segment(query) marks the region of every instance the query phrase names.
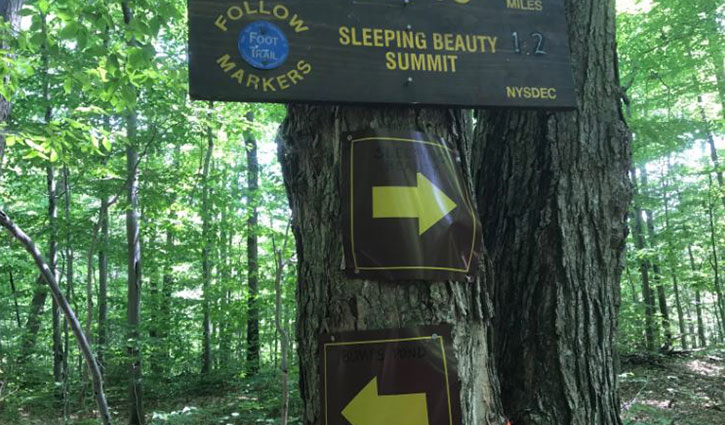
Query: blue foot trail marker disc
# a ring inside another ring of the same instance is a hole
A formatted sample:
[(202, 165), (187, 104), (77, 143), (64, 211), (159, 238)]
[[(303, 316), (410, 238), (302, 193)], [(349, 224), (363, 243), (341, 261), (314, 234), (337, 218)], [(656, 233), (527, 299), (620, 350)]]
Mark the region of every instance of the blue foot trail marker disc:
[(238, 48), (244, 60), (254, 68), (265, 70), (269, 70), (277, 68), (284, 64), (289, 54), (289, 42), (281, 29), (275, 24), (262, 20), (249, 23), (240, 33), (238, 43)]

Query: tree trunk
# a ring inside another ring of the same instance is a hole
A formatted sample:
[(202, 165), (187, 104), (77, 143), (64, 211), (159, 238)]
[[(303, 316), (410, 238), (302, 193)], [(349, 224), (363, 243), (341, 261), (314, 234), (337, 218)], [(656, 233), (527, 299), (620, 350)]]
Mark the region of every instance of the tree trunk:
[[(707, 206), (707, 211), (709, 220), (710, 240), (710, 245), (712, 256), (711, 264), (714, 275), (713, 284), (716, 295), (715, 304), (716, 308), (715, 313), (719, 318), (719, 333), (721, 337), (725, 336), (725, 298), (724, 300), (720, 282), (719, 255), (717, 247), (717, 240), (714, 216), (714, 207), (713, 202), (709, 199)], [(710, 178), (710, 186), (712, 186), (711, 175)]]
[(108, 276), (109, 222), (109, 199), (107, 195), (102, 195), (101, 200), (100, 229), (100, 240), (98, 252), (98, 267), (99, 281), (98, 304), (98, 334), (97, 349), (98, 361), (102, 371), (105, 366), (104, 356), (105, 352), (107, 328), (108, 302)]
[[(260, 366), (259, 316), (258, 295), (259, 270), (258, 261), (258, 238), (257, 234), (258, 218), (257, 206), (258, 196), (259, 165), (258, 161), (257, 140), (252, 130), (248, 129), (244, 135), (247, 158), (247, 191), (248, 213), (247, 227), (248, 287), (247, 353), (247, 374), (252, 375), (256, 374)], [(254, 112), (249, 112), (246, 116), (248, 123), (254, 122)]]
[(713, 302), (713, 310), (715, 313), (715, 320), (716, 318), (715, 329), (713, 339), (715, 343), (722, 343), (725, 338), (725, 331), (722, 330), (725, 329), (725, 321), (723, 321), (717, 311), (719, 307), (716, 299)]
[(285, 269), (287, 262), (283, 255), (286, 251), (288, 236), (287, 231), (281, 249), (278, 249), (273, 238), (273, 248), (275, 259), (275, 320), (276, 332), (280, 335), (281, 343), (281, 361), (280, 366), (282, 385), (282, 401), (280, 425), (288, 425), (289, 401), (289, 386), (288, 349), (289, 337), (282, 323), (282, 294)]
[(302, 424), (321, 424), (320, 363), (318, 340), (320, 334), (327, 332), (408, 327), (436, 323), (447, 323), (453, 326), (453, 354), (457, 359), (461, 383), (460, 400), (464, 424), (491, 425), (504, 423), (498, 397), (498, 383), (489, 346), (491, 336), (489, 327), (492, 311), (487, 290), (492, 283), (488, 263), (481, 264), (481, 274), (472, 283), (407, 281), (389, 282), (349, 279), (339, 266), (343, 263), (343, 243), (340, 174), (342, 162), (340, 150), (341, 132), (365, 130), (371, 127), (395, 130), (415, 130), (442, 137), (456, 146), (469, 165), (470, 140), (465, 134), (465, 120), (460, 112), (440, 109), (322, 107), (301, 105), (288, 107), (288, 115), (280, 130), (279, 157), (291, 206), (294, 232), (297, 243), (298, 277), (297, 296), (297, 345), (300, 363), (300, 387), (304, 408)]
[(169, 351), (169, 327), (173, 326), (171, 314), (173, 298), (173, 271), (172, 267), (173, 263), (172, 259), (174, 251), (174, 238), (172, 230), (170, 228), (166, 230), (166, 238), (165, 245), (166, 259), (164, 263), (164, 272), (162, 280), (162, 289), (161, 318), (166, 325), (161, 327), (160, 333), (162, 356), (161, 360), (163, 363), (161, 370), (168, 370), (170, 356)]
[[(706, 347), (707, 345), (704, 323), (702, 310), (701, 295), (699, 287), (695, 287), (695, 302), (697, 321), (697, 331), (700, 343), (698, 347)], [(688, 253), (693, 274), (694, 275), (698, 270), (695, 261), (694, 256), (691, 245), (688, 245)]]
[(615, 40), (615, 1), (566, 0), (564, 4), (569, 24), (569, 39), (579, 108), (574, 112), (483, 111), (478, 113), (474, 162), (480, 168), (476, 180), (479, 204), (487, 247), (493, 258), (496, 287), (495, 309), (496, 353), (505, 411), (516, 425), (541, 424), (620, 424), (616, 347), (620, 279), (623, 266), (626, 231), (626, 212), (631, 193), (627, 175), (630, 164), (630, 137), (620, 109), (620, 93)]
[[(74, 254), (72, 232), (72, 223), (71, 210), (72, 196), (70, 178), (70, 173), (68, 167), (64, 165), (63, 170), (64, 202), (64, 215), (66, 231), (65, 238), (65, 256), (66, 288), (66, 297), (70, 303), (74, 292)], [(62, 382), (63, 384), (62, 391), (64, 411), (64, 418), (68, 418), (69, 414), (69, 389), (70, 371), (68, 361), (70, 355), (69, 332), (67, 317), (63, 322), (63, 329), (64, 341), (63, 345)], [(87, 292), (88, 305), (92, 307), (92, 291)], [(89, 320), (89, 325), (86, 331), (87, 338), (89, 338), (89, 344), (92, 344)]]
[(24, 363), (33, 352), (36, 343), (41, 321), (40, 320), (47, 298), (48, 292), (47, 288), (43, 284), (42, 278), (38, 277), (29, 308), (28, 317), (25, 328), (25, 335), (23, 339), (20, 361)]
[[(20, 18), (18, 12), (22, 6), (24, 0), (0, 0), (0, 16), (4, 21), (9, 22), (12, 28), (17, 28), (19, 24)], [(1, 95), (0, 98), (0, 122), (1, 124), (9, 119), (11, 111), (11, 103)], [(0, 177), (2, 177), (3, 164), (6, 142), (4, 135), (0, 133)], [(3, 42), (4, 40), (0, 42), (0, 50), (4, 50), (9, 47)]]
[(673, 267), (671, 273), (675, 295), (676, 304), (676, 308), (678, 316), (678, 327), (680, 332), (679, 337), (681, 345), (684, 350), (688, 350), (687, 336), (685, 326), (685, 320), (681, 300), (679, 285), (675, 269)]
[[(49, 224), (50, 228), (49, 245), (49, 264), (57, 282), (60, 277), (57, 270), (58, 252), (58, 228), (57, 183), (53, 166), (47, 166), (47, 181), (49, 205)], [(54, 381), (59, 389), (62, 381), (63, 369), (63, 350), (61, 330), (61, 312), (60, 307), (55, 299), (53, 299), (51, 315), (52, 314), (53, 366)]]
[[(675, 294), (676, 307), (678, 319), (679, 336), (681, 345), (684, 351), (688, 349), (687, 334), (685, 327), (685, 322), (677, 274), (677, 268), (678, 264), (677, 255), (674, 248), (668, 245), (667, 252), (667, 261), (669, 265), (671, 277)], [(669, 210), (668, 176), (671, 170), (671, 164), (669, 154), (667, 160), (667, 172), (662, 181), (662, 202), (664, 206), (665, 230), (671, 239), (674, 236), (670, 234), (672, 230), (670, 223)]]
[(14, 280), (12, 269), (9, 269), (8, 272), (9, 281), (14, 303), (15, 312), (17, 328), (20, 330), (22, 328), (20, 315), (18, 303), (17, 298), (17, 293)]
[[(654, 304), (654, 296), (649, 281), (649, 273), (650, 265), (648, 260), (643, 255), (640, 261), (640, 269), (643, 297), (645, 305), (645, 335), (646, 349), (651, 352), (655, 350)], [(632, 230), (636, 249), (642, 252), (646, 247), (644, 235), (642, 215), (643, 212), (638, 200), (634, 201), (634, 226)], [(637, 180), (636, 171), (633, 167), (631, 171), (632, 179), (636, 194), (637, 188)]]
[[(158, 348), (160, 356), (159, 368), (163, 375), (169, 370), (170, 360), (169, 330), (175, 326), (172, 321), (174, 280), (173, 268), (175, 256), (175, 242), (174, 221), (176, 218), (176, 213), (174, 207), (178, 194), (172, 193), (168, 201), (169, 220), (165, 232), (165, 255), (163, 263), (163, 270), (161, 294), (160, 317), (165, 325), (159, 327), (160, 347), (156, 347)], [(173, 163), (174, 169), (179, 169), (179, 159), (181, 155), (181, 147), (177, 143), (173, 157)]]
[[(669, 311), (667, 303), (667, 299), (662, 277), (660, 266), (660, 260), (657, 248), (657, 235), (654, 222), (654, 215), (652, 209), (648, 207), (645, 212), (648, 234), (648, 246), (654, 254), (654, 258), (651, 262), (655, 285), (657, 290), (658, 304), (661, 316), (663, 330), (665, 338), (664, 351), (669, 351), (672, 345), (672, 334), (670, 324)], [(649, 198), (651, 198), (649, 191), (648, 178), (646, 168), (641, 167), (642, 193)]]
[[(49, 164), (46, 168), (47, 185), (49, 202), (48, 207), (49, 226), (50, 230), (48, 261), (57, 282), (59, 276), (57, 271), (58, 251), (58, 229), (57, 182), (53, 165)], [(41, 55), (41, 75), (45, 112), (44, 121), (46, 125), (50, 124), (53, 112), (51, 104), (50, 95), (49, 54), (48, 40), (47, 15), (43, 14), (41, 18), (41, 32), (42, 36)], [(55, 299), (53, 299), (51, 312), (52, 318), (53, 364), (54, 381), (59, 389), (62, 379), (63, 352), (61, 330), (61, 311)]]
[[(230, 275), (229, 252), (230, 249), (229, 242), (231, 226), (228, 220), (228, 205), (224, 204), (221, 211), (219, 240), (220, 250), (220, 257), (218, 278), (220, 287), (223, 288), (221, 305), (222, 319), (220, 322), (219, 341), (218, 368), (224, 370), (229, 367), (229, 363), (231, 346), (230, 345), (231, 339), (229, 332), (232, 320), (227, 319), (230, 299), (230, 292), (227, 288), (231, 281)], [(228, 175), (224, 175), (224, 181), (228, 181)]]
[[(98, 274), (99, 278), (98, 289), (97, 357), (102, 373), (105, 366), (104, 358), (106, 341), (108, 305), (108, 261), (109, 239), (109, 211), (111, 204), (109, 197), (106, 192), (106, 186), (103, 185), (104, 192), (100, 197), (101, 207), (99, 218), (98, 227), (100, 231), (100, 236), (98, 242)], [(111, 128), (110, 117), (106, 114), (103, 118), (104, 130), (110, 132)], [(110, 42), (109, 37), (109, 30), (107, 26), (104, 36), (104, 47), (107, 48)], [(111, 153), (102, 147), (102, 151), (105, 156), (102, 164), (107, 165)], [(114, 202), (120, 197), (115, 195)]]
[[(698, 98), (698, 105), (705, 128), (707, 138), (707, 142), (710, 152), (710, 156), (720, 189), (721, 191), (725, 190), (725, 181), (722, 170), (720, 168), (719, 158), (717, 149), (715, 143), (714, 135), (712, 130), (712, 126), (709, 121), (705, 112), (705, 107), (701, 94)], [(725, 192), (720, 198), (723, 205), (725, 208)]]
[[(140, 328), (141, 320), (142, 260), (139, 219), (139, 175), (138, 170), (139, 156), (136, 149), (137, 139), (137, 113), (135, 109), (131, 109), (126, 112), (127, 144), (126, 150), (127, 170), (127, 200), (128, 204), (126, 214), (127, 250), (128, 254), (127, 263), (127, 324), (128, 328), (127, 347), (129, 378), (130, 425), (144, 425), (145, 421), (143, 403), (142, 365), (141, 349), (142, 345)], [(133, 13), (129, 5), (129, 0), (122, 0), (121, 4), (125, 25), (129, 28), (133, 19)], [(128, 44), (137, 45), (136, 40), (132, 39)]]
[(129, 144), (126, 150), (128, 178), (129, 183), (127, 195), (128, 207), (126, 214), (126, 223), (128, 255), (127, 264), (128, 268), (127, 275), (127, 309), (128, 343), (127, 347), (130, 378), (129, 392), (130, 406), (130, 425), (144, 425), (142, 385), (141, 343), (140, 339), (141, 307), (141, 295), (142, 281), (140, 232), (138, 207), (139, 209), (138, 195), (139, 181), (137, 167), (138, 155), (133, 144), (136, 139), (136, 112), (130, 112), (127, 117), (127, 129)]
[[(211, 188), (210, 179), (210, 169), (214, 146), (214, 134), (210, 123), (207, 127), (207, 141), (208, 143), (203, 165), (202, 184), (202, 259), (203, 299), (203, 330), (202, 353), (202, 363), (201, 374), (208, 374), (211, 370), (211, 321), (210, 317), (211, 289), (211, 264), (210, 257), (212, 245), (212, 238), (210, 228), (211, 213), (210, 198), (210, 192)], [(213, 104), (210, 102), (209, 107), (208, 120), (212, 119)]]
[(688, 333), (690, 344), (693, 348), (698, 348), (697, 335), (694, 322), (692, 319), (693, 315), (692, 308), (692, 296), (687, 289), (687, 286), (683, 286), (682, 290), (685, 295), (685, 306), (686, 318)]

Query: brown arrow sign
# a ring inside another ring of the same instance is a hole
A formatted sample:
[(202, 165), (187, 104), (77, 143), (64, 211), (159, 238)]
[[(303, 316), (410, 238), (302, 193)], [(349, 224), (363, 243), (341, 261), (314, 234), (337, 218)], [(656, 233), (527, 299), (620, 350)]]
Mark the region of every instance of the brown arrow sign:
[(377, 130), (343, 135), (343, 184), (346, 261), (346, 268), (353, 277), (390, 279), (461, 280), (475, 273), (481, 229), (468, 187), (463, 177), (458, 151), (443, 140), (420, 133)]
[(454, 425), (460, 423), (459, 383), (457, 379), (456, 362), (452, 351), (451, 326), (429, 326), (416, 328), (329, 334), (321, 336), (322, 384), (324, 425)]

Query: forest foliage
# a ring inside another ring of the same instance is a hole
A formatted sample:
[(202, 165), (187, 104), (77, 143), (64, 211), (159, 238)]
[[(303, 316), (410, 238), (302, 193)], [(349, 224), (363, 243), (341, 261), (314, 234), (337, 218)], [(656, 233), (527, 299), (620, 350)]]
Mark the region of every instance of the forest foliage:
[[(291, 352), (291, 422), (298, 420), (299, 406), (295, 374), (295, 244), (289, 228), (290, 214), (276, 151), (276, 130), (286, 111), (279, 105), (192, 102), (188, 97), (186, 2), (178, 0), (134, 0), (131, 20), (123, 8), (127, 1), (27, 0), (20, 12), (20, 26), (13, 28), (7, 21), (0, 26), (0, 95), (12, 103), (11, 119), (0, 128), (8, 146), (0, 162), (0, 208), (10, 214), (51, 259), (55, 250), (57, 276), (99, 355), (114, 415), (126, 418), (128, 365), (136, 347), (141, 357), (147, 416), (155, 423), (278, 423), (281, 406), (280, 367), (283, 347)], [(636, 192), (631, 211), (626, 267), (622, 276), (619, 349), (622, 353), (667, 352), (721, 345), (725, 342), (725, 134), (724, 7), (717, 0), (658, 0), (623, 8), (618, 17), (618, 39), (623, 111), (634, 138), (633, 188)], [(38, 271), (23, 249), (4, 233), (0, 237), (0, 423), (12, 424), (39, 417), (93, 424), (93, 401), (88, 377), (76, 345), (38, 278)], [(140, 216), (142, 297), (140, 329), (131, 329), (127, 316), (127, 215), (131, 210)], [(254, 159), (250, 152), (258, 152), (259, 186), (250, 185)], [(258, 240), (258, 270), (250, 259), (250, 239)], [(138, 174), (138, 206), (126, 194)], [(276, 294), (280, 293), (279, 330), (275, 324)], [(287, 264), (275, 288), (280, 263)], [(259, 338), (249, 337), (256, 322)], [(286, 348), (280, 331), (291, 336)], [(251, 352), (259, 351), (259, 369)], [(257, 275), (257, 289), (248, 284)]]

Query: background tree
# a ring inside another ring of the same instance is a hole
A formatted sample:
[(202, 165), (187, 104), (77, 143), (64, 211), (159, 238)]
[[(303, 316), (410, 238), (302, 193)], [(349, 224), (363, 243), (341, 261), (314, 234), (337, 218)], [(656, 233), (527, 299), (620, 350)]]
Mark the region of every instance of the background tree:
[[(247, 266), (248, 300), (247, 345), (247, 370), (250, 375), (254, 375), (259, 370), (259, 286), (258, 243), (257, 229), (258, 223), (258, 214), (257, 205), (258, 201), (259, 175), (258, 150), (256, 138), (253, 131), (247, 131), (244, 135), (244, 141), (246, 149), (247, 169), (247, 207), (248, 211), (247, 228), (247, 256), (248, 262)], [(246, 118), (249, 123), (254, 121), (254, 112), (248, 112)]]

